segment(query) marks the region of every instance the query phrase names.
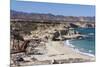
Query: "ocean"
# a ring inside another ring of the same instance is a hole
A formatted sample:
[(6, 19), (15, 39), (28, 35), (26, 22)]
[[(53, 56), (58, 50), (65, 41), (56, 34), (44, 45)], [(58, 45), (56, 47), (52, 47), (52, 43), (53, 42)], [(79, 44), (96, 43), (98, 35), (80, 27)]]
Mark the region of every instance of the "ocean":
[(74, 29), (77, 31), (81, 33), (82, 34), (87, 35), (87, 37), (83, 39), (79, 40), (79, 39), (70, 40), (66, 40), (65, 43), (67, 45), (73, 48), (78, 52), (91, 56), (95, 56), (95, 28), (77, 28), (79, 29)]

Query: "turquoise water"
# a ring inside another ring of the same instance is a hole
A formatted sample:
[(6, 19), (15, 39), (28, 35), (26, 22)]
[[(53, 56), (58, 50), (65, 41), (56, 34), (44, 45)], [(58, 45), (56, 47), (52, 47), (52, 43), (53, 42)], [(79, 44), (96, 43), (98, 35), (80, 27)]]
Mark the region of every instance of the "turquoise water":
[(78, 29), (75, 29), (82, 34), (89, 36), (84, 39), (79, 40), (75, 39), (77, 40), (69, 40), (68, 42), (68, 40), (65, 42), (75, 49), (81, 52), (89, 55), (93, 55), (94, 57), (95, 53), (95, 28), (82, 28)]

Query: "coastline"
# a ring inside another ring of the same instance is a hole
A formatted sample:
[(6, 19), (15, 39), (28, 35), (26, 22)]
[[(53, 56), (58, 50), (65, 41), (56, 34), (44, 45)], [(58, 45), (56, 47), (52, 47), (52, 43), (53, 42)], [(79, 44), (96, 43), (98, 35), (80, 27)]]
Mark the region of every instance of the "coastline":
[[(73, 50), (74, 49), (68, 46), (69, 45), (64, 45), (64, 42), (62, 41), (48, 41), (46, 44), (46, 48), (47, 52), (45, 54), (41, 55), (34, 55), (34, 54), (26, 56), (23, 56), (24, 61), (25, 62), (18, 62), (16, 66), (16, 62), (15, 65), (12, 61), (11, 66), (14, 67), (19, 65), (20, 66), (26, 66), (35, 65), (39, 65), (43, 64), (41, 65), (50, 64), (60, 64), (71, 63), (75, 63), (90, 62), (94, 62), (95, 61), (95, 57), (90, 56), (77, 52)], [(19, 54), (14, 54), (16, 55), (21, 55)], [(15, 55), (13, 54), (12, 54), (13, 57)], [(23, 53), (21, 54), (23, 55)]]
[[(67, 45), (64, 45), (62, 42), (52, 42), (52, 46), (48, 46), (51, 47), (51, 48), (49, 48), (49, 50), (51, 49), (51, 52), (50, 51), (48, 51), (48, 55), (53, 55), (53, 54), (56, 54), (56, 55), (62, 55), (63, 56), (63, 58), (60, 57), (58, 59), (64, 59), (65, 58), (65, 59), (68, 59), (68, 58), (81, 58), (86, 60), (95, 61), (95, 57), (91, 56), (81, 53), (75, 51), (75, 50)], [(53, 51), (52, 49), (54, 49)], [(64, 49), (62, 50), (62, 49)], [(52, 49), (51, 49), (52, 48)]]
[(63, 43), (70, 48), (72, 48), (72, 50), (76, 52), (87, 56), (94, 57), (96, 56), (93, 54), (88, 53), (81, 51), (72, 44), (71, 45), (70, 40), (67, 40)]
[[(31, 45), (27, 47), (26, 52), (28, 53), (21, 53), (23, 54), (17, 53), (16, 52), (15, 57), (13, 53), (12, 55), (12, 59), (11, 66), (15, 65), (16, 66), (23, 66), (38, 65), (53, 64), (60, 64), (71, 63), (75, 63), (90, 62), (94, 62), (95, 60), (95, 56), (91, 56), (78, 51), (78, 50), (74, 48), (73, 44), (71, 44), (68, 42), (67, 41), (66, 46), (64, 42), (66, 42), (61, 40), (56, 41), (49, 38), (45, 39), (44, 38), (42, 39), (38, 39), (38, 42), (40, 43), (38, 43), (34, 40), (30, 40), (30, 43), (27, 45)], [(33, 50), (33, 51), (34, 52), (30, 51), (30, 47), (31, 48), (35, 48)], [(25, 39), (29, 40), (27, 39), (31, 38), (30, 39), (34, 37), (30, 37)], [(38, 47), (34, 47), (36, 48), (33, 47), (34, 45)], [(17, 61), (17, 57), (19, 58)], [(39, 42), (39, 40), (40, 40), (42, 41)], [(21, 58), (21, 62), (20, 60)], [(39, 51), (36, 51), (37, 50)], [(14, 57), (16, 58), (13, 58)]]
[[(75, 51), (73, 51), (73, 49), (68, 46), (64, 45), (62, 42), (58, 41), (54, 42), (56, 41), (53, 41), (52, 40), (51, 45), (47, 43), (46, 48), (47, 46), (47, 53), (44, 55), (35, 55), (33, 56), (39, 60), (39, 61), (52, 60), (62, 60), (67, 59), (67, 60), (71, 58), (72, 59), (78, 59), (76, 58), (81, 59), (83, 60), (84, 63), (84, 61), (91, 62), (95, 61), (95, 57), (90, 56), (80, 53), (79, 53)], [(69, 61), (69, 63), (70, 63), (70, 62)]]

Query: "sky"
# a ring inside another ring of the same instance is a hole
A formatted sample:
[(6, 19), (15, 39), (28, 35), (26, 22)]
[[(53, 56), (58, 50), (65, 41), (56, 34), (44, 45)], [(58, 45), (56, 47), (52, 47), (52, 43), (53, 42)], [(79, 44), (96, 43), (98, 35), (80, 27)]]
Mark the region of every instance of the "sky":
[(50, 14), (48, 13), (56, 15), (73, 16), (95, 16), (95, 6), (93, 5), (86, 5), (72, 4), (65, 4), (51, 3), (36, 2), (31, 2), (19, 1), (11, 0), (11, 8), (10, 6), (11, 10), (26, 12), (31, 13), (37, 13)]

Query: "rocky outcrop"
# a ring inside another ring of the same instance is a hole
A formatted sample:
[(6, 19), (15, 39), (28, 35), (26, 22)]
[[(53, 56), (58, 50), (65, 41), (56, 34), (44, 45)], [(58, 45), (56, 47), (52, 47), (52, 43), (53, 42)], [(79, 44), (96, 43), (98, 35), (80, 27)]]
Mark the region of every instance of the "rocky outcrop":
[(70, 23), (70, 27), (75, 28), (95, 28), (95, 23), (84, 23), (78, 22), (76, 23)]
[(30, 42), (27, 47), (26, 49), (26, 53), (29, 54), (39, 55), (47, 53), (46, 52), (46, 44), (42, 41), (40, 39), (38, 40), (30, 40)]

